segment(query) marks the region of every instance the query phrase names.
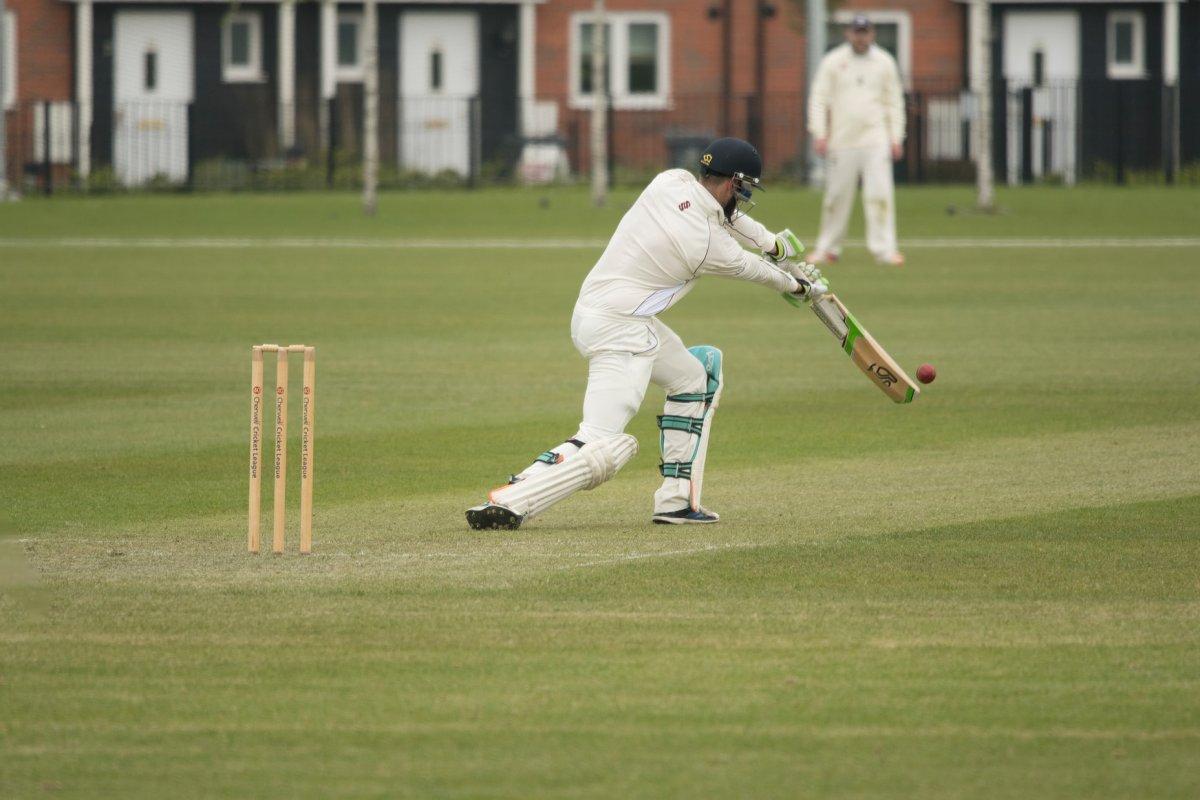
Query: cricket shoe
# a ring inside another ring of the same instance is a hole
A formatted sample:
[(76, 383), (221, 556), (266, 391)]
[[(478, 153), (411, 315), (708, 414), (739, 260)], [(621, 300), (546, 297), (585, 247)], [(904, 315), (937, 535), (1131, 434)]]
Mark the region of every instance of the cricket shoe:
[(702, 507), (697, 510), (687, 508), (672, 512), (663, 512), (654, 514), (652, 520), (654, 524), (672, 524), (676, 525), (691, 524), (711, 524), (719, 521), (719, 515)]
[(466, 510), (466, 518), (471, 529), (477, 530), (498, 529), (515, 530), (519, 528), (524, 517), (503, 506), (491, 503), (480, 505)]
[(892, 266), (899, 267), (905, 265), (905, 258), (903, 254), (899, 252), (895, 252), (890, 255), (878, 260), (878, 263), (883, 266)]

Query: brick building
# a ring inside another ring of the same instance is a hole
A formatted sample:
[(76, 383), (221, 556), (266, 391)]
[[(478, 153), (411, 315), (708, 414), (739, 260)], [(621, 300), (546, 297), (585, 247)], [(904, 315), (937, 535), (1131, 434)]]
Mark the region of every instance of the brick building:
[[(803, 145), (806, 44), (803, 3), (792, 0), (665, 0), (652, 5), (626, 0), (609, 0), (610, 91), (613, 99), (613, 146), (621, 164), (688, 162), (696, 142), (720, 134), (740, 135), (758, 143), (773, 171), (795, 172)], [(842, 28), (854, 13), (867, 13), (876, 23), (880, 43), (897, 57), (908, 90), (957, 95), (965, 83), (965, 10), (953, 0), (849, 0), (831, 13), (827, 37), (831, 46), (842, 41)], [(590, 104), (591, 1), (587, 0), (554, 0), (537, 11), (537, 99), (556, 103), (561, 128), (578, 160), (586, 158), (586, 111)]]
[[(242, 177), (354, 163), (361, 149), (365, 37), (361, 3), (309, 0), (6, 0), (11, 23), (8, 169), (10, 180), (28, 187), (62, 175), (100, 174), (124, 184), (194, 181), (197, 171)], [(385, 175), (439, 174), (542, 177), (587, 171), (591, 97), (592, 0), (378, 0), (379, 140)], [(994, 83), (994, 158), (999, 174), (1013, 181), (1061, 178), (1200, 160), (1200, 1), (1110, 2), (1106, 0), (991, 0), (989, 62)], [(805, 0), (607, 0), (611, 155), (617, 176), (632, 180), (668, 164), (694, 164), (698, 148), (717, 135), (738, 135), (758, 143), (771, 175), (799, 176), (805, 147), (806, 49)], [(909, 139), (900, 178), (970, 178), (972, 99), (963, 92), (969, 81), (966, 0), (840, 0), (829, 13), (828, 43), (835, 46), (852, 14), (865, 13), (875, 22), (879, 44), (896, 57), (908, 95)]]
[[(70, 118), (70, 101), (73, 95), (73, 40), (71, 7), (58, 0), (5, 0), (5, 72), (7, 76), (4, 89), (3, 106), (8, 125), (7, 172), (11, 183), (19, 184), (27, 174), (35, 173), (42, 168), (42, 151), (45, 141), (44, 122), (47, 110), (53, 120), (51, 127), (51, 153), (58, 165), (54, 169), (65, 171), (69, 162), (70, 132), (64, 126)], [(48, 100), (51, 104), (48, 109), (43, 106)]]

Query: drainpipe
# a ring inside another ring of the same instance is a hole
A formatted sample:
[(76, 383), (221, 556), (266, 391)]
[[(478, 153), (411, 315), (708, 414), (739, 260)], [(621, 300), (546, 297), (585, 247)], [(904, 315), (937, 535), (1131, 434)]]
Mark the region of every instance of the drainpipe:
[(284, 156), (295, 146), (295, 0), (282, 0), (278, 7), (278, 132), (280, 148)]
[[(805, 116), (807, 116), (807, 106), (808, 96), (827, 45), (826, 39), (827, 17), (826, 0), (807, 0), (806, 33), (806, 73)], [(812, 138), (807, 133), (807, 124), (805, 127), (804, 138), (807, 144), (806, 148), (808, 181), (810, 185), (818, 187), (823, 184), (823, 163), (816, 155)]]
[(337, 4), (332, 0), (321, 0), (319, 34), (320, 68), (320, 97), (318, 117), (319, 121), (321, 149), (327, 150), (332, 146), (331, 127), (333, 122), (330, 118), (330, 107), (336, 91), (336, 42)]
[(527, 0), (519, 6), (519, 26), (518, 99), (521, 107), (520, 128), (521, 136), (528, 137), (533, 127), (532, 117), (536, 92), (535, 80), (536, 58), (536, 8), (531, 0)]
[(90, 142), (93, 117), (93, 0), (79, 0), (76, 6), (76, 58), (75, 70), (76, 82), (75, 91), (78, 119), (77, 133), (78, 173), (81, 179), (87, 179), (90, 174), (91, 160)]
[(7, 93), (6, 88), (9, 77), (6, 73), (7, 67), (7, 18), (5, 0), (0, 0), (0, 201), (6, 199), (8, 194), (7, 181), (7, 114), (6, 107)]
[(364, 7), (364, 70), (363, 163), (363, 209), (366, 216), (375, 216), (377, 208), (377, 189), (379, 158), (378, 129), (379, 120), (378, 113), (378, 20), (376, 0), (366, 0)]
[(732, 30), (733, 0), (724, 0), (724, 7), (722, 13), (723, 25), (722, 30), (721, 101), (721, 127), (720, 136), (730, 136), (730, 110), (732, 83), (732, 51), (733, 45)]
[(595, 0), (592, 19), (592, 77), (593, 105), (590, 122), (591, 172), (591, 191), (593, 204), (597, 207), (602, 207), (606, 204), (608, 189), (608, 157), (607, 146), (608, 74), (605, 46), (608, 38), (606, 26), (605, 0)]
[(1163, 58), (1164, 114), (1167, 118), (1164, 147), (1168, 162), (1166, 179), (1173, 184), (1178, 178), (1180, 151), (1180, 106), (1178, 85), (1179, 67), (1179, 0), (1168, 0), (1164, 3), (1163, 32)]

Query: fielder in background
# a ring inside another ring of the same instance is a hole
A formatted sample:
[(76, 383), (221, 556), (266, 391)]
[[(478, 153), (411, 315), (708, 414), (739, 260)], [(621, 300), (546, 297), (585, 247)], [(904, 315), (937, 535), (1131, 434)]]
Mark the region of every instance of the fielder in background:
[(831, 263), (839, 258), (858, 183), (862, 181), (868, 248), (879, 264), (902, 265), (905, 261), (897, 246), (892, 162), (901, 158), (905, 131), (905, 106), (899, 73), (895, 58), (874, 43), (875, 31), (869, 19), (858, 14), (846, 28), (846, 42), (830, 51), (821, 62), (810, 92), (807, 121), (817, 154), (826, 160), (826, 186), (820, 230), (815, 252), (809, 260), (814, 263)]
[[(664, 410), (658, 419), (662, 483), (654, 496), (653, 522), (663, 524), (714, 523), (719, 516), (701, 506), (701, 492), (711, 423), (723, 389), (722, 352), (711, 346), (686, 347), (678, 336), (656, 317), (682, 299), (704, 274), (747, 280), (810, 302), (828, 290), (817, 269), (797, 260), (803, 248), (789, 229), (775, 235), (744, 213), (755, 189), (761, 189), (762, 160), (756, 149), (744, 140), (725, 138), (711, 142), (700, 161), (700, 178), (684, 169), (669, 170), (656, 176), (623, 217), (607, 247), (583, 283), (570, 323), (573, 344), (590, 365), (581, 425), (570, 438), (541, 454), (530, 466), (488, 494), (488, 502), (465, 512), (472, 529), (512, 529), (578, 490), (593, 488), (608, 480), (637, 453), (637, 440), (623, 431), (641, 405), (649, 382), (666, 390)], [(763, 252), (764, 258), (742, 249), (743, 243)]]

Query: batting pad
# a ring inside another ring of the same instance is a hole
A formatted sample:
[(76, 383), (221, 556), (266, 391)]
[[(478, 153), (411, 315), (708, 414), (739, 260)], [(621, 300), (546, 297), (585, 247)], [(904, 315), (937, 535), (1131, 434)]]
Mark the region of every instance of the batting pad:
[(629, 434), (616, 434), (584, 445), (575, 457), (538, 471), (519, 481), (493, 490), (489, 495), (490, 502), (507, 508), (527, 519), (540, 513), (561, 500), (580, 490), (590, 490), (610, 479), (638, 452), (637, 440)]
[(705, 463), (714, 412), (718, 406), (723, 386), (723, 356), (720, 350), (711, 346), (703, 345), (689, 348), (689, 352), (703, 365), (707, 378), (706, 388), (703, 392), (669, 395), (664, 405), (664, 414), (658, 417), (662, 458), (660, 470), (665, 480), (655, 496), (655, 513), (678, 511), (678, 500), (686, 496), (689, 507), (694, 510), (700, 509)]

